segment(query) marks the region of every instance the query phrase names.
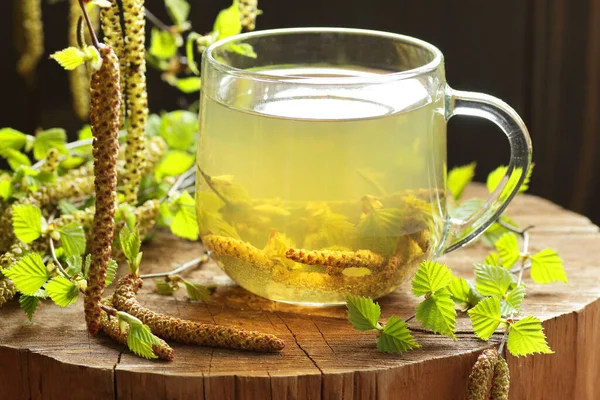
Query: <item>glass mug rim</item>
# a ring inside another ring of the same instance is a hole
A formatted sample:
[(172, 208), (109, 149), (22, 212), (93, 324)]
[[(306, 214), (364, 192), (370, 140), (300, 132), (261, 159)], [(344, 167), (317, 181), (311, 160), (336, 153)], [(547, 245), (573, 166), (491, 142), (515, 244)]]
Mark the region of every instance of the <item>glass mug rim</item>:
[[(311, 85), (347, 86), (360, 85), (373, 85), (413, 78), (434, 72), (442, 65), (444, 58), (442, 52), (435, 46), (423, 40), (401, 34), (383, 31), (352, 28), (330, 27), (301, 27), (299, 28), (286, 28), (262, 30), (242, 33), (219, 40), (208, 47), (203, 56), (203, 61), (209, 64), (211, 68), (227, 75), (234, 76), (238, 78), (271, 82), (280, 82), (288, 84)], [(239, 68), (221, 62), (214, 56), (214, 52), (230, 43), (249, 39), (287, 35), (308, 34), (325, 34), (330, 33), (349, 35), (358, 35), (375, 37), (383, 39), (389, 39), (414, 46), (429, 52), (432, 57), (430, 61), (415, 68), (400, 71), (362, 76), (337, 78), (325, 77), (305, 77), (289, 75), (271, 75), (267, 73)]]

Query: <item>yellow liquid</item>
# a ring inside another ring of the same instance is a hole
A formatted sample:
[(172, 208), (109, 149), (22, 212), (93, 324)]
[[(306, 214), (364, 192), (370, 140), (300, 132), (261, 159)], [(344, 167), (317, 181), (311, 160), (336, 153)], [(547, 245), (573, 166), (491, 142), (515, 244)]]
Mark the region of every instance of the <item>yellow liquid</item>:
[[(416, 80), (407, 92), (380, 93), (381, 102), (372, 101), (378, 94), (330, 92), (325, 95), (288, 90), (275, 100), (256, 104), (248, 111), (240, 111), (204, 95), (201, 114), (198, 159), (197, 208), (201, 237), (223, 270), (237, 283), (251, 292), (273, 300), (313, 305), (343, 303), (347, 295), (361, 295), (375, 298), (387, 294), (411, 277), (420, 262), (440, 249), (446, 222), (444, 190), (446, 135), (441, 101), (432, 101)], [(234, 105), (246, 107), (256, 100), (250, 94), (237, 96)], [(336, 75), (335, 69), (313, 70), (310, 75)], [(290, 69), (277, 72), (299, 75)], [(348, 76), (348, 70), (337, 72)]]

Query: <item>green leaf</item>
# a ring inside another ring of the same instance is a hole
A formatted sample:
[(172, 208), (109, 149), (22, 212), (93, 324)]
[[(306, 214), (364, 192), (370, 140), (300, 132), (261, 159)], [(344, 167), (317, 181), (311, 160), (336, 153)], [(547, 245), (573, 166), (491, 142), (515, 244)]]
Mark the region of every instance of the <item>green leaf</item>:
[(186, 151), (195, 145), (195, 138), (198, 131), (198, 119), (197, 114), (183, 110), (179, 110), (164, 114), (161, 119), (160, 136), (164, 138), (170, 149)]
[(562, 260), (556, 251), (548, 248), (549, 249), (544, 249), (531, 257), (531, 278), (537, 283), (541, 283), (562, 282), (569, 283), (564, 269)]
[(470, 283), (463, 278), (459, 278), (453, 276), (451, 282), (447, 287), (447, 289), (450, 293), (453, 300), (456, 304), (460, 308), (464, 310), (471, 308), (478, 304), (483, 298)]
[(18, 262), (8, 269), (4, 269), (2, 273), (11, 279), (16, 288), (23, 294), (28, 295), (32, 295), (37, 291), (45, 284), (49, 277), (48, 271), (42, 260), (41, 256), (37, 253), (28, 253), (22, 257)]
[(478, 292), (485, 296), (491, 296), (495, 295), (501, 297), (505, 295), (509, 288), (512, 282), (512, 278), (510, 272), (503, 268), (498, 266), (479, 264), (475, 264), (476, 284), (476, 288)]
[(253, 58), (257, 58), (257, 54), (254, 50), (253, 46), (248, 43), (230, 43), (227, 47), (227, 49), (234, 52), (247, 57)]
[(84, 230), (82, 225), (78, 222), (74, 221), (64, 226), (58, 230), (63, 248), (66, 256), (75, 255), (79, 255), (83, 254), (86, 248), (86, 239)]
[(157, 358), (152, 349), (152, 345), (160, 343), (156, 337), (152, 334), (149, 328), (136, 318), (128, 314), (121, 312), (117, 312), (117, 318), (121, 321), (126, 321), (129, 325), (129, 331), (127, 341), (128, 348), (136, 355), (149, 359), (153, 359)]
[(216, 19), (212, 30), (219, 33), (218, 39), (221, 39), (241, 33), (242, 28), (241, 21), (241, 16), (237, 0), (234, 0), (233, 4), (229, 7), (220, 11)]
[(197, 240), (199, 231), (196, 215), (196, 209), (194, 200), (187, 191), (184, 191), (174, 203), (172, 208), (173, 216), (172, 222), (170, 227), (173, 234), (177, 235), (177, 236), (191, 240)]
[(501, 312), (502, 316), (507, 316), (511, 315), (520, 311), (521, 304), (525, 298), (526, 289), (524, 285), (519, 285), (509, 292), (506, 296), (504, 300), (501, 304)]
[(76, 275), (80, 275), (82, 272), (82, 263), (83, 261), (81, 256), (79, 255), (66, 256), (65, 261), (68, 267), (67, 267), (66, 271), (68, 275), (72, 277)]
[(162, 121), (160, 116), (156, 114), (150, 114), (148, 117), (146, 127), (146, 136), (150, 138), (156, 136), (160, 134), (160, 128)]
[(140, 241), (139, 234), (137, 229), (130, 230), (126, 223), (121, 230), (119, 235), (120, 241), (121, 246), (124, 254), (128, 261), (131, 266), (135, 266), (140, 249), (141, 244)]
[(452, 217), (461, 220), (465, 220), (467, 219), (484, 206), (484, 200), (475, 198), (473, 198), (462, 202), (459, 206), (453, 207), (450, 208), (450, 213)]
[(22, 166), (31, 166), (31, 162), (27, 156), (19, 151), (11, 148), (0, 148), (0, 156), (6, 159), (11, 169), (15, 171)]
[(195, 158), (191, 155), (184, 151), (174, 150), (169, 150), (155, 169), (155, 177), (158, 182), (165, 176), (176, 176), (183, 173), (193, 166)]
[(198, 283), (191, 282), (184, 280), (183, 282), (186, 288), (188, 297), (190, 300), (197, 301), (208, 302), (210, 299), (210, 293), (209, 289), (205, 286)]
[(518, 246), (517, 237), (512, 233), (506, 233), (497, 240), (495, 245), (501, 261), (502, 266), (507, 269), (512, 268), (517, 261), (520, 257), (520, 251)]
[(14, 205), (12, 208), (13, 214), (12, 218), (13, 224), (13, 229), (16, 237), (24, 243), (30, 243), (39, 238), (47, 227), (47, 223), (41, 214), (41, 210), (37, 207), (26, 205)]
[(554, 352), (548, 346), (541, 322), (540, 320), (532, 316), (528, 316), (511, 325), (509, 331), (507, 345), (507, 347), (511, 354), (515, 356), (523, 356), (536, 353), (551, 354)]
[(360, 248), (371, 250), (384, 255), (390, 255), (394, 253), (399, 234), (402, 230), (403, 214), (400, 209), (394, 208), (373, 208), (367, 200), (363, 202), (368, 211), (362, 215), (357, 228)]
[(488, 340), (498, 327), (501, 322), (501, 315), (500, 302), (497, 296), (489, 297), (479, 302), (475, 307), (468, 311), (468, 315), (470, 316), (474, 332), (481, 340)]
[(185, 78), (175, 79), (175, 86), (181, 91), (188, 94), (200, 91), (201, 87), (201, 77), (189, 77)]
[[(511, 232), (510, 230), (501, 225), (497, 222), (495, 222), (489, 226), (483, 234), (483, 238), (486, 244), (492, 247), (494, 247), (499, 238), (506, 233)], [(513, 226), (518, 228), (518, 224), (511, 219), (501, 215), (500, 220)]]
[(381, 329), (378, 322), (381, 312), (379, 304), (368, 298), (356, 296), (348, 296), (346, 303), (348, 315), (348, 319), (352, 324), (354, 328), (360, 331), (364, 331), (376, 329)]
[(186, 56), (188, 63), (188, 67), (192, 72), (194, 74), (198, 76), (201, 75), (194, 57), (194, 51), (195, 45), (197, 40), (202, 37), (201, 35), (196, 32), (191, 32), (188, 36), (186, 40)]
[[(490, 193), (494, 192), (504, 177), (508, 169), (506, 166), (500, 166), (489, 174), (487, 180), (487, 186)], [(505, 188), (500, 195), (500, 199), (505, 199), (514, 189), (522, 175), (522, 170), (518, 167), (512, 174)], [(532, 164), (528, 171), (524, 181), (517, 193), (522, 193), (527, 191), (534, 165)]]
[(457, 202), (461, 199), (464, 190), (472, 180), (475, 174), (476, 162), (469, 163), (471, 164), (453, 168), (448, 174), (447, 183), (448, 190)]
[(391, 353), (402, 353), (414, 349), (419, 348), (420, 346), (413, 337), (405, 322), (398, 317), (392, 315), (389, 319), (377, 341), (377, 347), (380, 352)]
[(170, 32), (161, 30), (157, 28), (153, 27), (151, 31), (151, 43), (148, 52), (152, 55), (159, 58), (165, 59), (169, 59), (176, 55), (178, 47), (177, 43), (177, 39), (174, 34)]
[(190, 9), (189, 3), (185, 0), (165, 0), (165, 4), (168, 13), (171, 19), (176, 25), (180, 25), (187, 21), (189, 15)]
[(439, 333), (450, 337), (456, 339), (454, 332), (456, 320), (456, 312), (454, 308), (454, 304), (449, 291), (445, 289), (441, 289), (434, 293), (419, 304), (416, 308), (416, 318), (422, 323), (425, 328), (430, 329), (435, 333)]
[(70, 201), (66, 199), (60, 199), (58, 202), (58, 206), (60, 211), (62, 215), (70, 215), (80, 210)]
[(19, 304), (26, 314), (29, 320), (32, 321), (33, 315), (38, 307), (41, 303), (41, 299), (39, 297), (31, 295), (21, 295), (19, 298)]
[(0, 197), (5, 201), (9, 199), (12, 194), (12, 181), (7, 179), (5, 180), (0, 181)]
[(61, 307), (65, 307), (71, 304), (76, 301), (79, 293), (77, 285), (73, 282), (61, 276), (59, 276), (49, 281), (45, 286), (46, 291), (50, 297), (57, 305)]
[(501, 266), (500, 259), (498, 253), (494, 252), (490, 252), (486, 257), (483, 263), (483, 264), (488, 265)]
[(156, 289), (159, 295), (171, 295), (175, 292), (176, 288), (169, 282), (167, 282), (163, 279), (155, 279)]
[(72, 70), (76, 68), (85, 63), (86, 59), (86, 53), (78, 48), (74, 47), (69, 47), (65, 49), (54, 53), (50, 57), (58, 62), (58, 64), (66, 70)]
[(108, 286), (113, 282), (117, 272), (118, 268), (118, 264), (115, 260), (111, 259), (110, 259), (108, 264), (106, 277), (105, 281), (105, 285)]
[(17, 130), (10, 128), (2, 128), (0, 131), (0, 149), (4, 149), (9, 148), (16, 150), (20, 150), (24, 147), (28, 140), (28, 135), (25, 134)]
[(427, 294), (436, 292), (446, 287), (450, 284), (452, 278), (452, 274), (449, 268), (442, 264), (429, 260), (425, 260), (420, 265), (412, 282), (412, 291), (415, 296), (422, 296)]
[(50, 149), (55, 148), (62, 153), (67, 153), (66, 144), (66, 133), (64, 129), (58, 128), (54, 128), (43, 131), (37, 133), (33, 145), (33, 155), (36, 160), (40, 160), (45, 158), (47, 153)]

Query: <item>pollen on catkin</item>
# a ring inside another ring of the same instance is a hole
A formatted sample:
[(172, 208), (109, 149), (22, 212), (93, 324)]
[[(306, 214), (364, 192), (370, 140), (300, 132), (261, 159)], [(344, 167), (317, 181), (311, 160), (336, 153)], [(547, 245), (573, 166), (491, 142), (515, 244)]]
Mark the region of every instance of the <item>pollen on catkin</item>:
[(258, 5), (258, 0), (239, 0), (238, 5), (240, 11), (241, 17), (241, 23), (242, 27), (250, 31), (255, 29), (256, 19), (259, 14)]
[[(90, 94), (89, 90), (90, 80), (90, 74), (86, 68), (76, 68), (68, 72), (70, 88), (72, 97), (72, 104), (74, 113), (80, 120), (85, 121), (88, 119), (90, 106)], [(79, 4), (79, 0), (70, 0), (69, 23), (68, 41), (69, 46), (78, 48), (78, 20), (83, 15)]]
[(172, 340), (183, 343), (261, 352), (277, 352), (283, 350), (284, 342), (274, 335), (251, 331), (239, 328), (222, 326), (214, 324), (205, 324), (176, 318), (166, 315), (157, 313), (140, 305), (136, 298), (136, 294), (143, 284), (142, 280), (137, 275), (127, 275), (119, 280), (113, 295), (113, 304), (118, 310), (126, 312), (136, 317), (149, 327), (154, 334), (168, 340)]
[(488, 390), (490, 380), (493, 376), (494, 372), (494, 368), (498, 355), (497, 350), (494, 348), (485, 350), (479, 355), (475, 364), (469, 377), (468, 386), (468, 400), (487, 400)]
[(289, 248), (285, 254), (287, 258), (299, 263), (310, 265), (318, 265), (327, 266), (327, 274), (340, 274), (346, 268), (354, 267), (357, 268), (366, 268), (373, 271), (380, 269), (385, 263), (386, 259), (382, 256), (369, 250), (347, 251), (321, 250), (312, 250)]
[(118, 59), (111, 47), (101, 44), (98, 49), (103, 62), (101, 68), (92, 74), (91, 89), (91, 104), (90, 121), (94, 138), (93, 150), (96, 200), (96, 209), (92, 232), (91, 257), (91, 263), (88, 275), (88, 284), (84, 301), (85, 314), (88, 331), (92, 334), (96, 334), (99, 328), (102, 311), (100, 305), (105, 284), (106, 272), (110, 259), (115, 226), (114, 221), (117, 199), (116, 191), (117, 179), (117, 171), (116, 164), (119, 150), (118, 135), (120, 119), (121, 96)]
[(126, 54), (125, 41), (121, 24), (121, 12), (118, 3), (114, 0), (110, 0), (110, 7), (102, 8), (100, 17), (102, 29), (104, 36), (104, 42), (113, 48), (119, 60), (120, 72), (120, 83), (122, 96), (121, 117), (121, 126), (124, 125), (126, 112), (126, 93), (129, 62), (128, 58)]
[(129, 120), (127, 136), (126, 159), (124, 181), (125, 200), (134, 206), (137, 202), (137, 195), (145, 162), (144, 151), (145, 131), (148, 113), (148, 105), (146, 85), (145, 34), (144, 0), (123, 0), (123, 14), (125, 26), (125, 35), (127, 39), (125, 45), (127, 58), (129, 63), (127, 79), (127, 105)]
[(44, 52), (44, 41), (42, 15), (42, 0), (22, 0), (17, 3), (21, 3), (22, 23), (24, 44), (22, 53), (18, 61), (17, 70), (20, 75), (26, 78), (32, 78), (38, 63)]
[[(109, 317), (104, 311), (101, 315), (100, 325), (100, 329), (103, 333), (114, 341), (125, 346), (127, 343), (127, 339), (129, 331), (129, 327), (127, 325), (123, 331), (122, 331), (119, 323), (116, 317)], [(152, 349), (155, 355), (161, 359), (170, 361), (174, 359), (174, 350), (162, 339), (158, 338), (161, 345), (152, 344)], [(102, 304), (112, 307), (112, 301), (108, 300), (109, 301), (104, 300)]]
[(56, 172), (60, 163), (60, 154), (59, 150), (55, 148), (51, 148), (46, 155), (44, 162), (41, 166), (40, 169), (41, 172), (52, 173)]
[(16, 292), (16, 288), (8, 278), (4, 276), (0, 272), (0, 308), (7, 302), (11, 300), (15, 296)]
[(491, 393), (490, 400), (509, 400), (510, 378), (510, 374), (508, 365), (506, 360), (499, 356), (494, 367), (494, 375), (492, 383)]
[(214, 252), (215, 255), (220, 256), (227, 256), (232, 257), (253, 265), (258, 268), (265, 269), (270, 269), (274, 263), (266, 256), (263, 251), (241, 240), (219, 235), (207, 235), (202, 238), (202, 242), (206, 248)]

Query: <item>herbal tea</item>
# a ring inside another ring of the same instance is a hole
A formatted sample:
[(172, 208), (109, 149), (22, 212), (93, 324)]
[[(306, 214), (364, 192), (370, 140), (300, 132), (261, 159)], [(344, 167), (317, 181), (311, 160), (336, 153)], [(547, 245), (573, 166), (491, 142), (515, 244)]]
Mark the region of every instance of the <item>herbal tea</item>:
[[(412, 275), (419, 263), (439, 248), (446, 217), (444, 193), (446, 136), (441, 100), (435, 102), (417, 80), (409, 80), (381, 91), (360, 89), (356, 91), (337, 89), (317, 97), (307, 88), (280, 92), (277, 98), (259, 103), (252, 88), (235, 97), (233, 107), (203, 96), (198, 158), (197, 212), (202, 239), (224, 271), (243, 287), (269, 299), (295, 303), (328, 304), (344, 302), (348, 294), (379, 297), (392, 291)], [(321, 68), (269, 69), (268, 74), (313, 76), (364, 75), (372, 72)], [(241, 105), (254, 104), (248, 112), (239, 110)]]

